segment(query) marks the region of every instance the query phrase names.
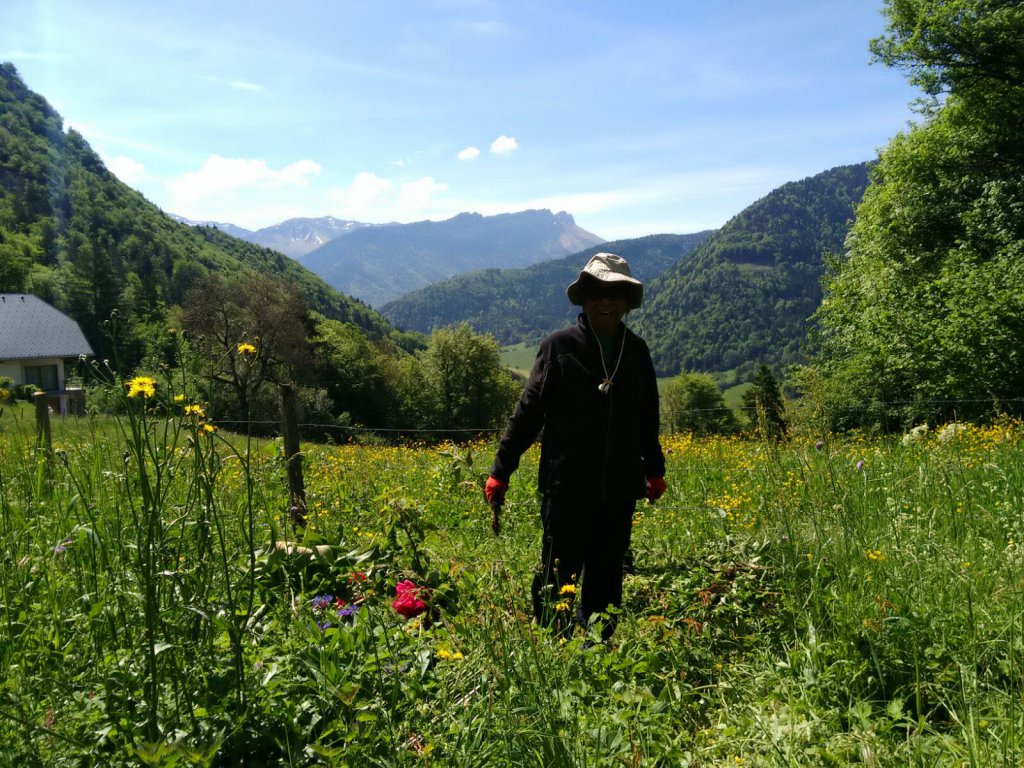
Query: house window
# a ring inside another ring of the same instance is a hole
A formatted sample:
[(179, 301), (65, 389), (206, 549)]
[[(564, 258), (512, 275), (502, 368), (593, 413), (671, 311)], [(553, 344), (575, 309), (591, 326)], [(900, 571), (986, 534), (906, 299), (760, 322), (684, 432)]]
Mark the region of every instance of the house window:
[(24, 379), (26, 384), (32, 384), (45, 391), (51, 392), (59, 390), (58, 381), (58, 369), (57, 365), (53, 364), (52, 365), (24, 366)]

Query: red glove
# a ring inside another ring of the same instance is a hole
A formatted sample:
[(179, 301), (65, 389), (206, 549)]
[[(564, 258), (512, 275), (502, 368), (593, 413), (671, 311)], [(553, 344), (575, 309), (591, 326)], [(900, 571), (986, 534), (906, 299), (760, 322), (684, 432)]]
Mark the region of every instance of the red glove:
[(500, 506), (504, 503), (505, 495), (508, 488), (508, 482), (499, 480), (489, 475), (484, 487), (484, 494), (489, 504), (493, 505), (496, 504)]
[(667, 486), (664, 477), (652, 477), (647, 479), (647, 498), (652, 505), (656, 501), (666, 492)]

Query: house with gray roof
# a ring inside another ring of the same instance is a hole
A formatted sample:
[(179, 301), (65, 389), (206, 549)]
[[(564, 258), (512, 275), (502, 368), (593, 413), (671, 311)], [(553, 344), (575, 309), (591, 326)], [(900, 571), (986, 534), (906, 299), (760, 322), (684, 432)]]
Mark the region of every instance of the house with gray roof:
[(0, 293), (0, 377), (10, 377), (16, 386), (31, 384), (44, 391), (54, 411), (66, 415), (72, 408), (71, 400), (80, 399), (81, 390), (67, 390), (65, 375), (65, 359), (92, 355), (93, 351), (77, 323), (65, 314), (35, 296), (24, 294)]

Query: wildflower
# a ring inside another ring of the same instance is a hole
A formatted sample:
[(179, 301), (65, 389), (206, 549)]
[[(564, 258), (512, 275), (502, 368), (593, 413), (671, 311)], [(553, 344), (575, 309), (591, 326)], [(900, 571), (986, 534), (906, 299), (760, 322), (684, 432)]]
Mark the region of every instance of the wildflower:
[(452, 652), (445, 649), (438, 650), (437, 656), (439, 659), (448, 660), (460, 660), (464, 658), (462, 653), (458, 651)]
[(937, 438), (940, 443), (947, 444), (954, 442), (968, 429), (965, 424), (958, 422), (950, 422), (943, 427), (937, 434)]
[(194, 415), (200, 418), (204, 418), (205, 414), (202, 408), (198, 405), (190, 404), (185, 406), (184, 412), (186, 416)]
[[(367, 581), (367, 575), (361, 571), (351, 573), (348, 577), (349, 583), (355, 584)], [(358, 531), (358, 528), (353, 529)]]
[(821, 451), (824, 448), (825, 444), (823, 440), (819, 440), (815, 442), (814, 446), (815, 450)]
[(858, 460), (855, 466), (857, 471), (863, 471), (863, 470), (865, 466), (865, 462), (863, 459), (859, 460)]
[(237, 349), (238, 354), (255, 354), (257, 350), (255, 346), (248, 342), (245, 342), (238, 344)]
[(393, 609), (402, 616), (408, 619), (418, 616), (427, 610), (427, 604), (419, 599), (418, 595), (426, 591), (410, 580), (404, 580), (395, 585), (396, 598), (391, 604)]
[(127, 396), (131, 399), (140, 395), (144, 398), (150, 398), (154, 396), (157, 382), (152, 377), (140, 376), (132, 379), (127, 382), (128, 392)]
[(554, 606), (555, 610), (560, 612), (569, 610), (570, 605), (568, 600), (561, 600), (556, 602)]
[(927, 424), (923, 424), (915, 427), (903, 436), (901, 445), (908, 446), (912, 444), (923, 442), (927, 435), (929, 428)]
[(358, 612), (359, 607), (354, 604), (350, 604), (337, 608), (336, 614), (339, 619), (348, 618), (354, 615)]
[(54, 553), (61, 553), (65, 552), (72, 543), (72, 539), (70, 537), (65, 539), (53, 549)]
[(208, 433), (212, 433), (216, 432), (216, 426), (208, 423), (203, 423), (201, 426), (203, 430)]
[(183, 394), (179, 394), (174, 396), (174, 402), (177, 403), (183, 403), (185, 399), (185, 395)]
[(876, 549), (868, 549), (865, 553), (866, 557), (870, 560), (874, 562), (883, 562), (886, 558), (885, 554), (880, 550)]
[(559, 594), (562, 595), (574, 595), (576, 592), (576, 586), (573, 584), (566, 584), (561, 587)]
[(333, 595), (327, 594), (323, 594), (315, 597), (311, 600), (311, 608), (315, 611), (322, 611), (332, 606), (334, 599)]

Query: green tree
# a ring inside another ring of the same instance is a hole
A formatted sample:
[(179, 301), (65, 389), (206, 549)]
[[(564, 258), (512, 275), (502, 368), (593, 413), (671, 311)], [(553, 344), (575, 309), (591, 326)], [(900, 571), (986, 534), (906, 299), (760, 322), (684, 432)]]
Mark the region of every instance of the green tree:
[(780, 386), (770, 367), (762, 362), (755, 372), (752, 385), (743, 395), (742, 402), (755, 433), (765, 438), (778, 439), (785, 437), (788, 431), (784, 402)]
[(210, 387), (208, 394), (212, 405), (216, 404), (218, 416), (245, 420), (251, 417), (275, 417), (277, 412), (254, 413), (252, 408), (257, 402), (276, 403), (276, 395), (262, 391), (269, 385), (282, 382), (297, 383), (297, 373), (308, 370), (310, 361), (307, 333), (308, 309), (300, 290), (292, 284), (266, 275), (253, 274), (230, 282), (216, 275), (207, 276), (187, 294), (182, 315), (184, 329)]
[(925, 122), (894, 138), (882, 153), (847, 243), (847, 254), (834, 264), (819, 313), (821, 351), (813, 362), (838, 425), (868, 421), (895, 428), (914, 421), (973, 416), (997, 404), (1005, 408), (1024, 393), (1024, 208), (1024, 91), (1019, 40), (1024, 39), (1024, 7), (1017, 3), (952, 0), (903, 0), (888, 3), (890, 35), (872, 43), (881, 60), (907, 68), (928, 93), (946, 93), (944, 104), (934, 107)]
[(1016, 90), (1024, 84), (1024, 47), (1021, 42), (1024, 31), (1024, 6), (1017, 0), (886, 0), (885, 11), (888, 18), (887, 34), (872, 41), (871, 48), (876, 57), (887, 65), (908, 70), (910, 81), (932, 96), (943, 92), (958, 93), (978, 87), (988, 91)]
[(433, 394), (436, 417), (435, 428), (447, 430), (478, 429), (485, 430), (497, 427), (509, 414), (519, 393), (519, 388), (508, 369), (501, 365), (499, 345), (493, 337), (476, 334), (467, 323), (460, 323), (434, 331), (422, 359), (425, 381)]
[(689, 432), (696, 435), (725, 434), (735, 432), (738, 428), (738, 421), (733, 410), (726, 405), (722, 393), (713, 377), (709, 374), (684, 372), (667, 383), (662, 391), (662, 415), (665, 423), (672, 432)]
[(346, 414), (356, 423), (371, 427), (402, 426), (391, 424), (400, 400), (395, 388), (395, 379), (389, 375), (388, 358), (397, 355), (397, 349), (386, 350), (372, 341), (355, 325), (315, 315), (316, 333), (312, 340), (316, 362), (317, 379), (323, 382), (339, 416)]

